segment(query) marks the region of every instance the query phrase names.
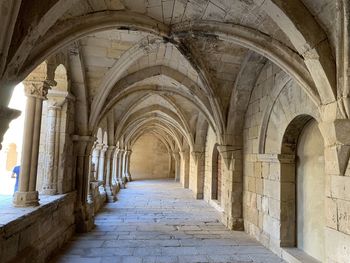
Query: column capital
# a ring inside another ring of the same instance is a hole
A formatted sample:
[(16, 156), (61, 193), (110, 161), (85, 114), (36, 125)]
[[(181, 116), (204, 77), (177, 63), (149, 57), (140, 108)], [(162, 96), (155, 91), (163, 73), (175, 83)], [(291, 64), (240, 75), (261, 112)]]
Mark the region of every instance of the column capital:
[(47, 97), (49, 100), (56, 101), (64, 101), (64, 102), (68, 100), (75, 101), (75, 97), (70, 92), (57, 90), (52, 90), (52, 89), (48, 91)]
[(118, 157), (122, 157), (123, 153), (124, 155), (125, 150), (122, 148), (118, 148), (118, 154), (117, 152), (118, 156)]
[(94, 150), (101, 151), (103, 147), (103, 144), (97, 143), (94, 145)]
[(48, 90), (51, 89), (51, 86), (55, 86), (55, 82), (51, 80), (38, 81), (32, 80), (27, 80), (23, 81), (24, 86), (25, 94), (27, 97), (33, 97), (45, 100), (47, 99)]
[(113, 155), (112, 154), (114, 151), (116, 147), (114, 146), (107, 146), (106, 151), (107, 158), (111, 158)]

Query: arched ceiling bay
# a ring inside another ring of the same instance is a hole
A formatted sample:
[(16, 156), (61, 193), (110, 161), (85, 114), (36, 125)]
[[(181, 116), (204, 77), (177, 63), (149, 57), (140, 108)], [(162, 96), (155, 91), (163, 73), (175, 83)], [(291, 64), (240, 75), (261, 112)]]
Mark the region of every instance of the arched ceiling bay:
[[(327, 15), (322, 8), (335, 10), (331, 0), (322, 0), (319, 6), (312, 0), (283, 1), (279, 0), (82, 0), (52, 0), (45, 3), (35, 0), (30, 4), (13, 5), (13, 13), (23, 14), (25, 7), (34, 18), (19, 16), (10, 33), (13, 37), (6, 48), (10, 51), (1, 67), (4, 79), (13, 83), (23, 78), (44, 59), (61, 51), (68, 56), (68, 76), (72, 85), (71, 92), (76, 96), (77, 132), (87, 134), (96, 130), (108, 113), (113, 112), (115, 130), (147, 129), (154, 124), (143, 119), (153, 116), (158, 128), (163, 124), (167, 127), (175, 126), (183, 138), (187, 138), (189, 144), (195, 144), (197, 135), (204, 132), (208, 125), (212, 127), (220, 141), (237, 126), (242, 118), (238, 114), (244, 114), (244, 105), (238, 98), (243, 97), (245, 102), (254, 83), (243, 80), (242, 76), (254, 79), (259, 73), (265, 57), (271, 60), (288, 73), (301, 85), (316, 104), (331, 103), (336, 97), (335, 68), (332, 31)], [(131, 120), (141, 125), (129, 126), (128, 118), (140, 110), (144, 111), (142, 117)], [(253, 67), (248, 60), (253, 54), (259, 66)], [(39, 10), (44, 19), (39, 19), (34, 10)], [(303, 24), (309, 24), (311, 31)], [(22, 37), (16, 36), (21, 31)]]

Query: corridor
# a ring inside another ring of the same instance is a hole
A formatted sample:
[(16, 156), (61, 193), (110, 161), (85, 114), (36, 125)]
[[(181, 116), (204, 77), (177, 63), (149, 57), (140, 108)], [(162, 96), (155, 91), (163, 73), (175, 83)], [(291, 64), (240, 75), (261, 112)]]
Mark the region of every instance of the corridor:
[(144, 262), (235, 262), (243, 263), (247, 262), (272, 263), (283, 261), (266, 249), (243, 232), (235, 232), (227, 230), (218, 220), (219, 216), (216, 210), (203, 201), (193, 199), (191, 191), (183, 188), (172, 180), (151, 180), (147, 181), (135, 181), (127, 184), (127, 188), (118, 193), (118, 201), (114, 203), (108, 203), (95, 218), (96, 227), (89, 233), (77, 235), (62, 249), (60, 253), (52, 262), (96, 263), (109, 262)]

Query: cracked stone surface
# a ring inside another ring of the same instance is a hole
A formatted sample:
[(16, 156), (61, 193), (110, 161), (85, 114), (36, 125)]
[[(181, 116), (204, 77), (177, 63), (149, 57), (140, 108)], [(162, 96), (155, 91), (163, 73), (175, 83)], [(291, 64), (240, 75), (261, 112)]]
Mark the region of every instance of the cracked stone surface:
[(119, 262), (238, 262), (242, 263), (247, 262), (266, 263), (285, 262), (243, 232), (230, 231), (219, 221), (219, 213), (204, 201), (193, 199), (191, 191), (181, 188), (180, 184), (170, 180), (131, 181), (119, 194), (117, 203), (108, 203), (95, 218), (96, 227), (89, 233), (77, 235), (63, 248), (52, 262), (82, 262), (86, 263)]

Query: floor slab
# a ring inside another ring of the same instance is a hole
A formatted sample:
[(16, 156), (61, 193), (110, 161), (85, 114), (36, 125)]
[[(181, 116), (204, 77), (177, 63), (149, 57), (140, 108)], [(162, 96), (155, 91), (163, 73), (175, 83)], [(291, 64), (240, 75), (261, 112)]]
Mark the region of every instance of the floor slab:
[(284, 262), (260, 244), (243, 232), (230, 231), (220, 222), (218, 212), (204, 201), (193, 199), (191, 191), (183, 188), (177, 183), (171, 180), (150, 180), (148, 181), (136, 181), (128, 183), (127, 189), (122, 189), (118, 196), (118, 202), (107, 204), (96, 217), (96, 226), (92, 232), (76, 235), (60, 252), (52, 262), (58, 263), (65, 262), (82, 262), (86, 263), (93, 262), (99, 263), (106, 262), (153, 262), (228, 262), (245, 263), (249, 262), (262, 263), (277, 263)]

